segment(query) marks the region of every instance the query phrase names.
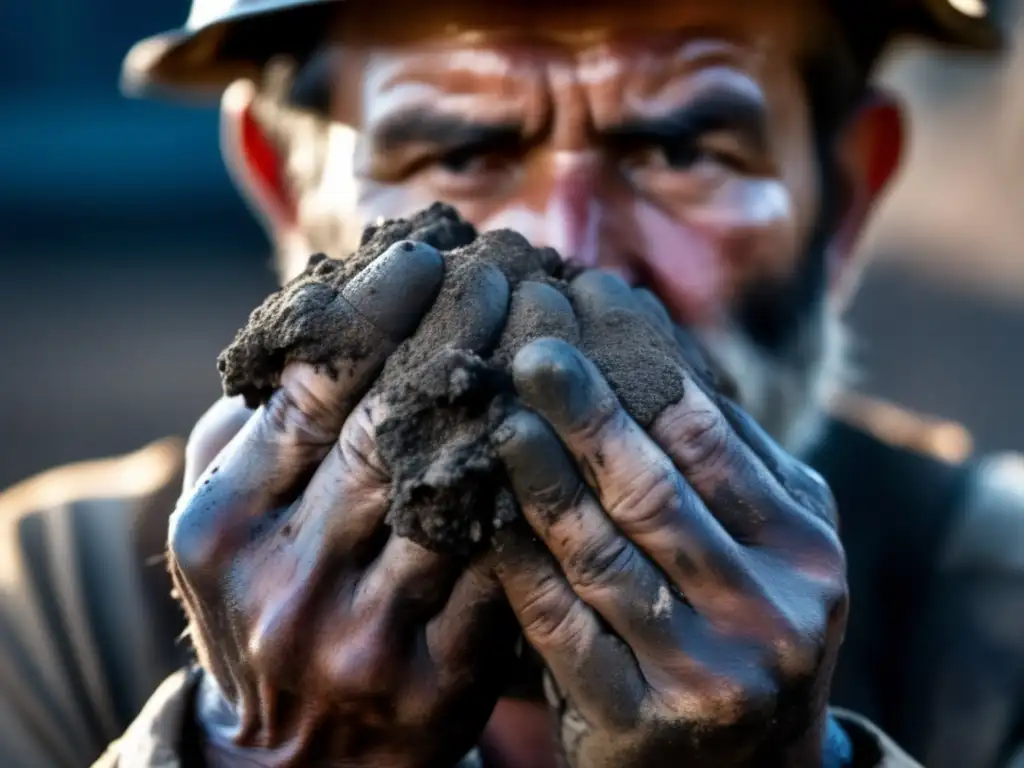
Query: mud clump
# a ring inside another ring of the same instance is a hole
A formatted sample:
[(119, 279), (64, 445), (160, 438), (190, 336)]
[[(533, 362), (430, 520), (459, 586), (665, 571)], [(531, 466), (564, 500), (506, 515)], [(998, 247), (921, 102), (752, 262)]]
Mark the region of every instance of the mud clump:
[(440, 291), (416, 332), (389, 357), (370, 393), (383, 401), (385, 417), (376, 427), (379, 450), (392, 475), (391, 506), (386, 520), (395, 532), (432, 549), (468, 555), (486, 544), (492, 531), (515, 520), (518, 511), (490, 438), (515, 400), (510, 365), (520, 348), (541, 337), (556, 337), (576, 346), (598, 366), (629, 413), (647, 427), (664, 408), (683, 397), (682, 371), (705, 365), (682, 351), (670, 323), (632, 301), (595, 307), (574, 287), (589, 276), (548, 248), (534, 248), (520, 235), (507, 229), (479, 234), (449, 206), (437, 204), (409, 219), (388, 221), (365, 230), (360, 248), (344, 261), (314, 255), (304, 272), (266, 300), (217, 361), (226, 395), (243, 395), (250, 408), (265, 403), (280, 384), (281, 371), (291, 362), (312, 363), (335, 375), (367, 355), (375, 334), (339, 311), (335, 298), (350, 280), (394, 244), (406, 240), (426, 242), (441, 252), (446, 270)]

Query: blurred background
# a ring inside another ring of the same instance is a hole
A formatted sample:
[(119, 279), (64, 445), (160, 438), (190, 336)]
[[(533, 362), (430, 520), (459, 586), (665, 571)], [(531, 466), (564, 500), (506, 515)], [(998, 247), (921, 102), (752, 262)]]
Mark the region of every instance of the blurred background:
[[(268, 246), (231, 186), (220, 162), (215, 110), (123, 100), (116, 89), (121, 56), (140, 37), (181, 24), (188, 10), (186, 0), (38, 0), (0, 3), (0, 369), (0, 488), (58, 463), (125, 452), (167, 434), (183, 434), (219, 392), (214, 359), (255, 305), (274, 287)], [(1008, 2), (1004, 21), (1017, 39), (1012, 52), (999, 63), (945, 55), (910, 45), (892, 57), (883, 76), (911, 105), (911, 151), (907, 169), (864, 245), (876, 258), (849, 318), (858, 338), (861, 390), (925, 413), (959, 421), (971, 428), (978, 449), (1024, 449), (1024, 246), (1024, 2)]]

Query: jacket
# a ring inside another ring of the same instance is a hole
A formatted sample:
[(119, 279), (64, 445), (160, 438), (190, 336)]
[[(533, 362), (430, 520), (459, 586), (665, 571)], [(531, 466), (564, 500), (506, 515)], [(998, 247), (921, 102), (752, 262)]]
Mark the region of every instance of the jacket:
[[(837, 716), (854, 745), (855, 768), (916, 765), (883, 731), (930, 767), (1022, 768), (1021, 721), (1024, 705), (1024, 609), (1024, 464), (1014, 456), (955, 462), (928, 454), (925, 422), (916, 441), (888, 433), (862, 414), (846, 414), (830, 422), (810, 460), (832, 485), (839, 507), (851, 589), (851, 619), (832, 690)], [(0, 748), (9, 768), (80, 767), (106, 753), (99, 765), (137, 768), (181, 765), (189, 731), (190, 655), (182, 636), (185, 620), (173, 599), (163, 560), (166, 522), (183, 482), (183, 443), (165, 439), (128, 456), (60, 468), (29, 480), (0, 495)]]

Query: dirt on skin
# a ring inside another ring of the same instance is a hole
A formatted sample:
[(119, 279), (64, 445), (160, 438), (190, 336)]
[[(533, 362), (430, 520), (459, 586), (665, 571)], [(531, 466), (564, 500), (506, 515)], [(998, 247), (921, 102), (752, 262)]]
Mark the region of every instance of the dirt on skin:
[(266, 300), (217, 361), (226, 395), (243, 395), (250, 408), (265, 403), (280, 384), (282, 369), (291, 362), (309, 362), (337, 375), (339, 365), (366, 356), (372, 333), (340, 312), (335, 298), (348, 281), (397, 241), (425, 241), (442, 252), (446, 270), (440, 293), (415, 334), (400, 345), (385, 365), (373, 391), (386, 405), (387, 417), (377, 427), (378, 448), (392, 475), (391, 505), (387, 521), (394, 531), (434, 550), (469, 554), (487, 544), (491, 531), (514, 520), (519, 513), (490, 440), (515, 397), (509, 367), (516, 353), (531, 340), (554, 336), (577, 346), (598, 366), (629, 413), (643, 426), (648, 426), (663, 409), (683, 397), (683, 370), (692, 367), (677, 341), (647, 313), (626, 306), (599, 313), (577, 311), (572, 318), (569, 282), (581, 273), (550, 248), (535, 248), (510, 229), (479, 234), (451, 208), (439, 203), (409, 219), (388, 221), (365, 231), (359, 251), (341, 262), (314, 255), (304, 272)]

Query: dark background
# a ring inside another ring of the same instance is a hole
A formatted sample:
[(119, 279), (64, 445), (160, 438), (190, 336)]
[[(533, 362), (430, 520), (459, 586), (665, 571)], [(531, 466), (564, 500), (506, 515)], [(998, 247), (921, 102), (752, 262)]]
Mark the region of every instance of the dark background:
[[(0, 487), (58, 463), (124, 452), (165, 434), (184, 434), (200, 412), (219, 395), (214, 359), (249, 312), (274, 285), (267, 244), (233, 191), (219, 159), (215, 110), (124, 100), (115, 89), (121, 57), (134, 40), (184, 21), (185, 1), (36, 0), (0, 3), (0, 433)], [(1017, 245), (1024, 230), (1021, 160), (1024, 156), (1024, 124), (1006, 83), (1019, 59), (995, 66), (914, 53), (909, 64), (893, 64), (891, 81), (908, 95), (914, 109), (915, 137), (907, 181), (896, 192), (866, 246), (879, 257), (851, 314), (865, 390), (923, 411), (966, 422), (981, 449), (1024, 448), (1024, 411), (1021, 407), (1024, 258)], [(978, 134), (978, 123), (997, 133)]]

